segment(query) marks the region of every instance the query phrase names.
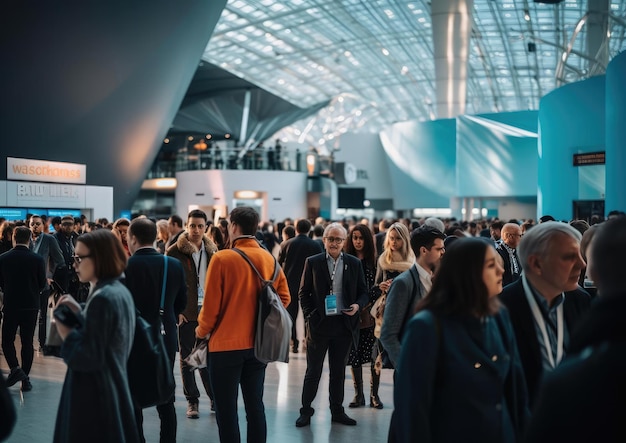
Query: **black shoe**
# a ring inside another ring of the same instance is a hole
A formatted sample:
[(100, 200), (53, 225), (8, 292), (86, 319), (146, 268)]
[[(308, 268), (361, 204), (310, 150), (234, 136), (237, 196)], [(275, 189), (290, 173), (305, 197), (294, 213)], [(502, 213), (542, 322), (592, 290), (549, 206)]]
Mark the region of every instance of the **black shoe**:
[(380, 400), (380, 399), (378, 395), (374, 395), (376, 396), (370, 396), (370, 407), (378, 409), (383, 409), (383, 404)]
[(32, 385), (29, 379), (30, 378), (27, 378), (21, 382), (21, 388), (22, 392), (27, 392), (32, 390)]
[(363, 393), (361, 390), (361, 392), (355, 395), (353, 399), (349, 404), (349, 408), (355, 408), (366, 405), (365, 404), (365, 398)]
[(25, 372), (19, 366), (14, 368), (13, 368), (7, 378), (6, 383), (9, 387), (14, 385), (18, 382), (22, 381), (28, 378)]
[(210, 400), (210, 410), (214, 412), (215, 412), (215, 404), (214, 400)]
[(300, 415), (298, 419), (296, 421), (296, 427), (302, 427), (309, 426), (311, 417), (314, 413), (314, 412), (313, 408), (307, 409), (302, 408), (300, 411)]
[(337, 414), (333, 415), (331, 421), (337, 423), (339, 423), (350, 426), (354, 426), (358, 423), (353, 419), (346, 415), (345, 412), (342, 412)]

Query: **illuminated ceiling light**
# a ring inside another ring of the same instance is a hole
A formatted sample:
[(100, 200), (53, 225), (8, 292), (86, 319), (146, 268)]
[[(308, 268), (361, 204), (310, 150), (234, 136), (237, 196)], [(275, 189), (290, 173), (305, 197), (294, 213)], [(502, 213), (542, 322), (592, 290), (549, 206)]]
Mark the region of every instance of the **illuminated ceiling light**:
[(344, 50), (344, 56), (349, 57), (352, 55), (350, 51), (346, 50), (345, 52)]
[(193, 139), (193, 137), (192, 136), (188, 136), (188, 141), (192, 141)]
[(228, 139), (232, 136), (228, 133), (224, 135), (225, 140), (226, 139)]
[(204, 137), (208, 140), (210, 140), (212, 137), (212, 135), (210, 134), (208, 134)]
[(339, 96), (338, 99), (339, 102), (343, 102), (344, 100), (345, 99), (341, 96)]
[(529, 10), (527, 9), (525, 10), (524, 11), (524, 18), (526, 21), (530, 21), (530, 17)]
[(381, 52), (382, 50), (382, 52), (385, 56), (389, 56), (390, 53), (389, 52), (386, 48), (382, 48)]
[(405, 75), (407, 74), (409, 70), (407, 66), (402, 66), (401, 71), (400, 70), (401, 74), (401, 75)]
[(165, 144), (167, 144), (171, 141), (170, 140), (169, 138), (165, 138), (164, 141)]
[(156, 185), (154, 186), (161, 189), (168, 188), (166, 189), (171, 189), (176, 188), (177, 184), (177, 180), (174, 178), (160, 178), (162, 179), (157, 179), (154, 184)]

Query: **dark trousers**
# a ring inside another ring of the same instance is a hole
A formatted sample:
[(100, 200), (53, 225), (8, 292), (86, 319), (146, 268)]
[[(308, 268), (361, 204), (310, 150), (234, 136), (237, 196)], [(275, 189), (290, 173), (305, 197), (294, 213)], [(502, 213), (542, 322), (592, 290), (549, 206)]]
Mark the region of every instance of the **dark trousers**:
[(253, 349), (218, 352), (210, 352), (210, 374), (215, 397), (216, 415), (221, 443), (240, 443), (240, 438), (237, 405), (239, 386), (241, 387), (247, 418), (247, 439), (249, 443), (266, 442), (267, 434), (267, 428), (263, 398), (265, 373), (266, 365), (255, 358)]
[(50, 288), (46, 287), (40, 295), (39, 321), (38, 322), (38, 336), (40, 348), (44, 346), (46, 342), (47, 328), (47, 319), (48, 301), (50, 293)]
[(296, 328), (296, 321), (298, 313), (299, 308), (298, 299), (294, 298), (287, 307), (287, 310), (292, 320), (292, 331), (291, 338), (293, 342), (294, 347), (297, 348), (298, 344)]
[(18, 327), (20, 331), (22, 369), (28, 375), (32, 366), (34, 355), (33, 341), (35, 329), (37, 322), (37, 310), (18, 310), (11, 312), (5, 312), (2, 327), (2, 349), (9, 368), (13, 368), (19, 366), (15, 345), (15, 340)]
[[(189, 321), (178, 326), (178, 332), (180, 356), (180, 365), (183, 388), (184, 395), (189, 403), (199, 404), (200, 393), (196, 383), (194, 369), (183, 360), (189, 356), (196, 343), (195, 329), (198, 324), (196, 321)], [(206, 392), (210, 399), (213, 400), (213, 395), (209, 375), (209, 363), (207, 360), (207, 368), (196, 369), (199, 373)]]
[(302, 402), (303, 410), (310, 411), (312, 403), (316, 396), (323, 368), (324, 360), (328, 351), (329, 373), (330, 371), (329, 395), (331, 414), (337, 414), (343, 412), (345, 371), (352, 342), (352, 337), (348, 331), (346, 335), (334, 336), (324, 336), (309, 330), (307, 337), (307, 368), (305, 374), (302, 395)]
[[(174, 403), (175, 399), (175, 391), (166, 404), (156, 406), (161, 423), (160, 436), (160, 443), (176, 443), (177, 421)], [(145, 438), (143, 432), (143, 417), (142, 408), (135, 403), (134, 405), (137, 424), (141, 443), (145, 443)], [(175, 353), (169, 355), (172, 371), (174, 366), (175, 358)]]

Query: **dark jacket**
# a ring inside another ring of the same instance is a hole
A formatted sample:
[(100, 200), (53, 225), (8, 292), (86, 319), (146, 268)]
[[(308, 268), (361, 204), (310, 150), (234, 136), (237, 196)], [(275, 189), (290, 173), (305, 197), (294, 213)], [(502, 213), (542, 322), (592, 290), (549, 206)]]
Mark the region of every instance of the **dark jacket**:
[(323, 248), (320, 248), (319, 243), (310, 238), (305, 234), (300, 234), (295, 237), (284, 242), (281, 246), (280, 254), (278, 260), (282, 267), (288, 282), (289, 289), (292, 299), (292, 303), (297, 301), (298, 292), (300, 287), (305, 260), (309, 257), (323, 252)]
[(47, 283), (45, 271), (45, 263), (42, 257), (30, 251), (27, 246), (21, 245), (17, 245), (16, 247), (0, 256), (0, 286), (4, 293), (4, 311), (7, 312), (19, 310), (38, 310), (40, 303), (39, 299), (42, 291), (46, 286)]
[[(319, 334), (333, 336), (337, 334), (352, 334), (354, 345), (358, 347), (359, 327), (360, 317), (358, 313), (352, 316), (344, 315), (328, 317), (325, 314), (325, 297), (332, 292), (331, 277), (328, 267), (326, 253), (321, 253), (306, 259), (299, 293), (299, 297), (304, 316), (311, 330)], [(346, 306), (357, 303), (361, 310), (368, 302), (368, 291), (361, 262), (357, 257), (343, 253), (343, 291), (342, 295)]]
[(73, 442), (109, 442), (114, 443), (139, 441), (137, 426), (128, 384), (127, 363), (133, 342), (135, 327), (135, 307), (130, 292), (119, 280), (99, 281), (80, 315), (84, 317), (83, 327), (73, 330), (66, 338), (61, 348), (61, 355), (68, 367), (61, 394), (54, 433), (54, 442), (62, 443)]
[(581, 321), (571, 340), (570, 352), (559, 367), (553, 372), (547, 375), (539, 393), (529, 427), (526, 441), (530, 443), (579, 441), (626, 442), (626, 404), (624, 400), (626, 395), (626, 323), (623, 316), (626, 311), (626, 293), (601, 296), (593, 301), (591, 309)]
[(160, 307), (164, 265), (164, 259), (168, 259), (168, 267), (164, 305), (163, 325), (165, 332), (164, 341), (169, 354), (175, 354), (177, 350), (177, 331), (176, 327), (178, 316), (186, 306), (187, 296), (187, 290), (184, 271), (179, 260), (172, 257), (167, 257), (161, 254), (153, 248), (140, 248), (129, 258), (125, 272), (125, 283), (132, 295), (136, 306), (143, 318), (147, 320), (156, 330), (160, 330)]
[[(390, 442), (513, 442), (521, 437), (528, 416), (527, 395), (522, 369), (512, 328), (506, 310), (502, 309), (497, 315), (489, 317), (489, 323), (482, 323), (478, 318), (445, 316), (436, 317), (430, 310), (421, 311), (410, 320), (404, 333), (402, 350), (396, 368), (394, 388), (394, 413), (390, 430)], [(485, 336), (501, 338), (486, 341)]]
[[(522, 278), (505, 287), (499, 298), (509, 311), (526, 379), (531, 408), (534, 402), (543, 372), (541, 346), (538, 340), (533, 316), (523, 289)], [(563, 306), (565, 323), (571, 336), (577, 325), (590, 306), (590, 297), (583, 289), (566, 292)]]
[[(60, 266), (64, 266), (64, 258), (58, 243), (52, 234), (41, 233), (39, 238), (36, 240), (40, 243), (36, 253), (44, 259), (47, 278), (53, 278), (56, 269)], [(34, 245), (31, 243), (31, 249), (34, 253)]]
[[(182, 313), (188, 321), (197, 321), (199, 309), (198, 308), (198, 274), (192, 254), (197, 251), (197, 247), (188, 240), (188, 232), (183, 232), (178, 238), (175, 244), (168, 248), (166, 255), (170, 256), (179, 260), (182, 265), (184, 270), (187, 289), (187, 301), (186, 306)], [(207, 268), (214, 253), (217, 252), (217, 247), (206, 235), (203, 238), (205, 248), (207, 255)], [(199, 282), (204, 288), (205, 282)]]
[(502, 285), (504, 287), (518, 280), (520, 277), (522, 269), (521, 263), (515, 250), (514, 255), (517, 259), (518, 267), (518, 273), (513, 274), (511, 270), (511, 261), (510, 256), (506, 247), (501, 244), (503, 243), (498, 243), (496, 246), (496, 250), (503, 260), (503, 265), (504, 271)]

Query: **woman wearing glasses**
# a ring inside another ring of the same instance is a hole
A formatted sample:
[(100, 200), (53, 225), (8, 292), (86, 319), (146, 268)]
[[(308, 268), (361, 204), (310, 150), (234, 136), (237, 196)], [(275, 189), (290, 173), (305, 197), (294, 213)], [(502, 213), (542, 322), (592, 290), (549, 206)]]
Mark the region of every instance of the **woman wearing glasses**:
[(108, 442), (137, 442), (139, 438), (129, 389), (126, 363), (132, 347), (135, 327), (135, 308), (131, 294), (119, 280), (126, 266), (126, 254), (118, 238), (108, 230), (97, 230), (78, 237), (75, 249), (74, 267), (81, 282), (90, 284), (90, 291), (84, 309), (69, 295), (61, 296), (56, 309), (72, 309), (65, 316), (67, 323), (57, 321), (57, 329), (64, 342), (61, 348), (61, 355), (68, 367), (59, 405), (54, 437), (55, 442), (93, 441)]
[(497, 295), (502, 291), (503, 262), (488, 240), (477, 238), (457, 239), (446, 252), (434, 277), (432, 289), (417, 305), (417, 314), (409, 321), (403, 336), (401, 353), (396, 367), (394, 393), (394, 412), (390, 429), (390, 442), (456, 442), (463, 441), (486, 442), (519, 442), (528, 416), (526, 385), (512, 327), (506, 309), (501, 309)]
[[(378, 260), (376, 278), (376, 285), (380, 292), (382, 297), (386, 297), (393, 280), (395, 278), (408, 269), (415, 263), (415, 255), (410, 245), (410, 235), (407, 227), (403, 223), (397, 222), (391, 225), (386, 234), (384, 242), (384, 248)], [(380, 370), (384, 367), (392, 367), (381, 345), (379, 339), (374, 349), (375, 367), (372, 374), (372, 391), (370, 397), (370, 406), (378, 409), (382, 409), (383, 405), (378, 396), (378, 389), (380, 377)], [(376, 313), (375, 317), (376, 321), (375, 332), (376, 337), (380, 337), (380, 329), (382, 326), (383, 312), (380, 308)], [(384, 307), (384, 303), (380, 306)]]

